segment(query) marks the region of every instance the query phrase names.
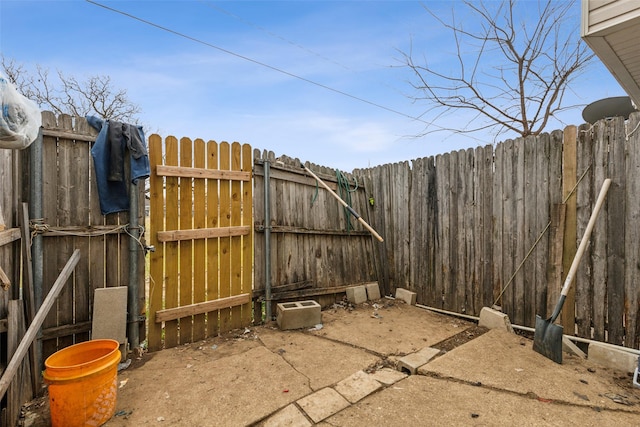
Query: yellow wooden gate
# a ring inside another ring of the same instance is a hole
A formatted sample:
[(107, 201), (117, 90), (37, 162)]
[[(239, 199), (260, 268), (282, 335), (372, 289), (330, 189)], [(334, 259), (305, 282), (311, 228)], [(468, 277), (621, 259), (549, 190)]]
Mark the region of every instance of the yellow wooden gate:
[(170, 136), (163, 141), (157, 134), (149, 137), (149, 154), (151, 166), (150, 187), (150, 242), (155, 248), (150, 257), (148, 328), (148, 349), (153, 351), (199, 340), (250, 325), (252, 316), (251, 304), (253, 240), (252, 211), (252, 151), (250, 146), (245, 144), (185, 139), (178, 140)]

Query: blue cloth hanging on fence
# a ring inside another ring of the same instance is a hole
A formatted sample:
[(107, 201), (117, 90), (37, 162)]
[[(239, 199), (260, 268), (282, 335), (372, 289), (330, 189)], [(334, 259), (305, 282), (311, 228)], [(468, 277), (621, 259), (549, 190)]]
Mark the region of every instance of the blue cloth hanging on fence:
[(105, 121), (95, 116), (86, 116), (87, 121), (90, 125), (99, 131), (91, 151), (94, 163), (100, 208), (103, 215), (129, 210), (129, 186), (125, 178), (124, 168), (125, 150), (129, 150), (130, 156), (131, 183), (137, 185), (139, 180), (143, 181), (150, 176), (149, 160), (145, 142), (145, 137), (141, 126), (132, 125), (110, 120)]

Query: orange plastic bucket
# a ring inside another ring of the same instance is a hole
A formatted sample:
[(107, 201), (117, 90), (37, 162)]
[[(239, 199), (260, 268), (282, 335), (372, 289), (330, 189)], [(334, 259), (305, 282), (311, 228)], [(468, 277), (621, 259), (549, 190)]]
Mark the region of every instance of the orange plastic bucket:
[(98, 426), (102, 425), (112, 417), (115, 411), (117, 388), (117, 367), (121, 358), (118, 341), (113, 340), (101, 339), (84, 342), (67, 347), (55, 353), (46, 359), (45, 366), (44, 380), (48, 385), (51, 419), (52, 427)]

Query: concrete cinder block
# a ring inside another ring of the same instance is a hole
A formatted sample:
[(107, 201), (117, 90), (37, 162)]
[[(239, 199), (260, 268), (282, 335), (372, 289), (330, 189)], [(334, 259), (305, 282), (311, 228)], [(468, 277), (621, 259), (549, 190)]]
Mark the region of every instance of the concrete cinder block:
[(563, 336), (562, 341), (562, 348), (564, 352), (575, 355), (583, 359), (586, 359), (586, 354), (574, 343), (568, 338), (565, 336)]
[(490, 329), (499, 329), (504, 330), (511, 333), (514, 333), (514, 331), (508, 316), (507, 314), (501, 312), (488, 307), (483, 307), (480, 313), (478, 326), (483, 327)]
[(365, 286), (368, 300), (372, 301), (379, 300), (381, 297), (379, 286), (378, 282), (373, 282), (363, 285)]
[(592, 361), (606, 367), (629, 373), (633, 373), (637, 366), (638, 356), (630, 352), (615, 348), (611, 346), (598, 343), (590, 343), (588, 349), (588, 360)]
[(314, 423), (317, 423), (349, 406), (349, 402), (330, 386), (298, 400), (297, 403), (302, 410), (311, 418)]
[(359, 371), (336, 384), (335, 389), (339, 393), (351, 403), (355, 403), (365, 397), (381, 388), (383, 386), (371, 376), (363, 371)]
[(278, 325), (281, 330), (299, 329), (301, 328), (312, 327), (321, 323), (321, 307), (316, 301), (308, 300), (309, 301), (304, 301), (280, 303), (277, 304), (277, 316), (276, 320)]
[(418, 368), (424, 365), (434, 358), (438, 353), (439, 355), (440, 350), (430, 347), (426, 347), (421, 350), (415, 353), (410, 354), (405, 356), (398, 360), (397, 365), (397, 369), (402, 372), (413, 375), (417, 372)]
[(367, 293), (366, 288), (363, 284), (358, 286), (353, 286), (346, 289), (347, 300), (353, 304), (359, 304), (363, 303), (367, 301)]
[(406, 289), (402, 288), (397, 288), (396, 291), (395, 298), (398, 299), (405, 301), (406, 303), (410, 305), (414, 305), (416, 304), (416, 300), (417, 294)]

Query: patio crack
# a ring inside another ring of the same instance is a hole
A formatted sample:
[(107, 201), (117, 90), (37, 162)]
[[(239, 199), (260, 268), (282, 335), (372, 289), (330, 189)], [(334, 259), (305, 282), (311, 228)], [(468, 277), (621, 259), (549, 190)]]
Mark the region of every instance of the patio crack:
[(260, 338), (258, 338), (261, 344), (268, 350), (274, 354), (278, 355), (278, 356), (296, 372), (298, 373), (306, 379), (306, 384), (309, 389), (313, 391), (313, 389), (311, 386), (311, 380), (306, 374), (302, 372), (293, 365), (284, 355), (286, 352), (284, 349), (280, 348), (277, 350), (273, 350), (268, 347)]

